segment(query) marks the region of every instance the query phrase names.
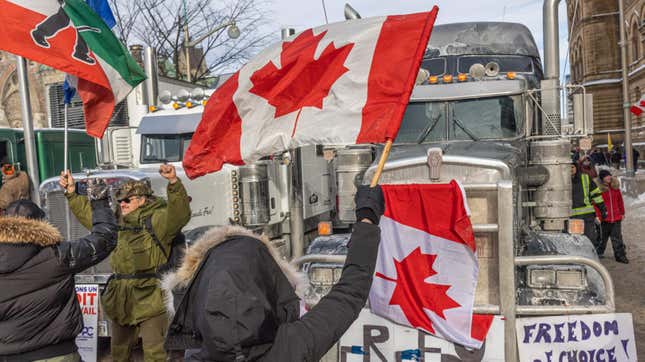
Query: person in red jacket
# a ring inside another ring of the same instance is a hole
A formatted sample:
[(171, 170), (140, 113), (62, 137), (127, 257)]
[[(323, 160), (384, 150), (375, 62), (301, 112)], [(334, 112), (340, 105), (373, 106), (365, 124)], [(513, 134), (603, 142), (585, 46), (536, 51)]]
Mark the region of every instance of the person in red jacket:
[(602, 219), (601, 230), (601, 241), (597, 251), (599, 257), (602, 257), (606, 248), (609, 237), (611, 237), (613, 250), (616, 261), (625, 264), (629, 263), (626, 253), (621, 230), (621, 222), (625, 213), (623, 200), (619, 186), (619, 182), (617, 178), (613, 177), (608, 170), (603, 169), (599, 173), (599, 180), (598, 184), (599, 188), (602, 192), (602, 196), (607, 210), (607, 217)]

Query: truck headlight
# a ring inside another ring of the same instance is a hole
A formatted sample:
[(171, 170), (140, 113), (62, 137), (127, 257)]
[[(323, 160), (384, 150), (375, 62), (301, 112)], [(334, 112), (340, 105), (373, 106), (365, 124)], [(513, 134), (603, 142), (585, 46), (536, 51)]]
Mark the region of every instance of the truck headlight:
[(556, 274), (555, 270), (539, 269), (529, 270), (529, 280), (528, 282), (529, 286), (536, 288), (544, 288), (555, 287), (556, 283)]
[(312, 284), (317, 285), (332, 285), (334, 282), (334, 270), (330, 268), (316, 267), (312, 267), (309, 273), (310, 280)]
[(309, 270), (309, 279), (312, 284), (316, 286), (331, 286), (337, 282), (340, 278), (342, 272), (342, 268), (338, 267), (332, 267), (312, 266)]
[(581, 269), (577, 270), (561, 270), (557, 271), (557, 287), (564, 289), (582, 289), (586, 287), (586, 278), (584, 273), (585, 269)]
[(587, 285), (586, 281), (585, 268), (576, 268), (576, 267), (564, 269), (548, 269), (536, 267), (528, 267), (528, 279), (527, 283), (530, 288), (542, 288), (573, 289), (584, 289)]

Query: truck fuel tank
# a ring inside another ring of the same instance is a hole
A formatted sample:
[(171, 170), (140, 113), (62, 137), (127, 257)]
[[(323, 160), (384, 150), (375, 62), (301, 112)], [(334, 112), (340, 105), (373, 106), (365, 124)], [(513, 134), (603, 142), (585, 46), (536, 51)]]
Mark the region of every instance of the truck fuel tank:
[(267, 164), (257, 163), (252, 165), (242, 166), (239, 169), (240, 199), (241, 197), (241, 214), (243, 225), (261, 225), (266, 224), (270, 221), (269, 188)]
[(357, 190), (358, 185), (362, 185), (363, 175), (373, 161), (373, 153), (371, 148), (349, 148), (336, 151), (335, 170), (337, 183), (338, 211), (338, 217), (341, 222), (347, 223), (351, 223), (355, 222), (355, 211), (354, 196)]

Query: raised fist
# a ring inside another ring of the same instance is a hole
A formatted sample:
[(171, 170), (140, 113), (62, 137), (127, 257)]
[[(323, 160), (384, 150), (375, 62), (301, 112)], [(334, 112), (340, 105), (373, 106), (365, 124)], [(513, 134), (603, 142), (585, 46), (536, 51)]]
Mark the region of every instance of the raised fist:
[(159, 169), (159, 173), (160, 173), (162, 177), (166, 178), (171, 184), (174, 184), (177, 180), (176, 171), (174, 166), (169, 164), (162, 164)]
[(357, 222), (368, 218), (373, 224), (378, 224), (381, 216), (383, 215), (385, 208), (384, 196), (380, 186), (371, 187), (367, 185), (360, 185), (358, 188), (355, 198)]
[(65, 193), (74, 193), (75, 191), (75, 182), (69, 170), (65, 171), (61, 171), (59, 180), (59, 184), (65, 191)]

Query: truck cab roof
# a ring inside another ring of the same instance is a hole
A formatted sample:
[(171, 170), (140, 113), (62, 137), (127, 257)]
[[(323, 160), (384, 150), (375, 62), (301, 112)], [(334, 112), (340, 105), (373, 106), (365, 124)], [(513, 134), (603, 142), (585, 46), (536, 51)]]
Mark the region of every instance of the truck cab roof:
[(505, 22), (466, 22), (438, 25), (433, 28), (432, 35), (428, 45), (429, 52), (439, 56), (483, 54), (494, 55), (521, 55), (539, 58), (539, 52), (534, 39), (529, 29), (524, 24)]
[(162, 110), (148, 114), (143, 117), (137, 130), (137, 134), (184, 134), (194, 132), (201, 119), (204, 107), (198, 106), (190, 109), (171, 110)]
[(473, 81), (458, 83), (432, 84), (430, 85), (418, 85), (414, 87), (409, 103), (417, 102), (432, 101), (446, 101), (460, 99), (458, 100), (473, 98), (484, 98), (488, 96), (501, 96), (521, 94), (526, 90), (525, 80), (516, 79), (514, 80), (493, 80)]

